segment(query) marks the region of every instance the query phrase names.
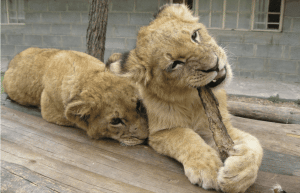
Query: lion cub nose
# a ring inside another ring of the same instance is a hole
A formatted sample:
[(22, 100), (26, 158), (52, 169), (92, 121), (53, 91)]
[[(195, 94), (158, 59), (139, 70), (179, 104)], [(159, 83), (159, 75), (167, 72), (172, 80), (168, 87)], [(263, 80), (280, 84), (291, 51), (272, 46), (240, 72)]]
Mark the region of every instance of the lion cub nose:
[(209, 69), (204, 71), (205, 72), (210, 72), (214, 71), (219, 72), (220, 71), (219, 66), (219, 59), (217, 56), (216, 59), (215, 66)]

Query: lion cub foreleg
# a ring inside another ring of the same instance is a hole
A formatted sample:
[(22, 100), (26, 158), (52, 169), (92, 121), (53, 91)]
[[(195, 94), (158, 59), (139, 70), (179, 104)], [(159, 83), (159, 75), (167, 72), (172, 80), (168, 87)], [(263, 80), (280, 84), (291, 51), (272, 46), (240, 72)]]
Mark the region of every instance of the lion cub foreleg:
[(169, 156), (177, 160), (183, 164), (186, 175), (193, 184), (197, 184), (205, 189), (214, 189), (218, 190), (218, 186), (217, 179), (219, 169), (223, 164), (216, 150), (211, 147), (205, 143), (203, 139), (196, 133), (192, 129), (186, 128), (175, 128), (171, 129), (162, 130), (149, 135), (149, 145), (159, 153)]

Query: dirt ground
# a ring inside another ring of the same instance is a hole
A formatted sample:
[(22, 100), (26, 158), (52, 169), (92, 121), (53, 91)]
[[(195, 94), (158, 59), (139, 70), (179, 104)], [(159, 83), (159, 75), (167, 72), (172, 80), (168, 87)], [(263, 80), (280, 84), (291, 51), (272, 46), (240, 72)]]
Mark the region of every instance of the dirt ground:
[(245, 97), (235, 96), (229, 95), (228, 97), (228, 101), (244, 102), (249, 103), (253, 103), (263, 105), (273, 106), (278, 107), (282, 107), (295, 108), (300, 110), (300, 100), (296, 101), (297, 102), (291, 101), (284, 101), (280, 99), (275, 97), (271, 97), (268, 99), (255, 98), (249, 97)]

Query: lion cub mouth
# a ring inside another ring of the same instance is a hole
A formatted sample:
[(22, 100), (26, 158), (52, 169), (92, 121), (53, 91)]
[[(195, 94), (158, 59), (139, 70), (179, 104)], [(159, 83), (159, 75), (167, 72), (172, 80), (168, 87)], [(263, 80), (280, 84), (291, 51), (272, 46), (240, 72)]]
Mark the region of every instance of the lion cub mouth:
[[(217, 86), (223, 82), (225, 80), (227, 72), (226, 65), (222, 70), (218, 71), (218, 73), (216, 77), (209, 83), (207, 85), (208, 87), (213, 88)], [(213, 70), (208, 70), (211, 71)]]

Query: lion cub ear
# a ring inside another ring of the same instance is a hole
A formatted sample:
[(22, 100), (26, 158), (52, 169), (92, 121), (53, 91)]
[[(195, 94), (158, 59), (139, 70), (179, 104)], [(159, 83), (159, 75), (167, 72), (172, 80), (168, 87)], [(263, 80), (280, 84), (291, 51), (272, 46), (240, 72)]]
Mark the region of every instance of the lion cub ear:
[(68, 120), (72, 122), (77, 124), (80, 128), (87, 129), (89, 125), (88, 119), (90, 118), (90, 113), (91, 115), (92, 109), (91, 104), (81, 101), (76, 101), (68, 104), (67, 105), (65, 111), (65, 115)]
[(141, 64), (139, 62), (135, 53), (135, 50), (131, 50), (133, 51), (127, 52), (122, 54), (122, 58), (121, 56), (120, 59), (112, 63), (108, 64), (107, 64), (106, 68), (110, 71), (117, 75), (122, 77), (126, 77), (131, 79), (135, 82), (141, 82), (144, 80), (146, 83), (149, 78), (146, 77), (146, 68)]

